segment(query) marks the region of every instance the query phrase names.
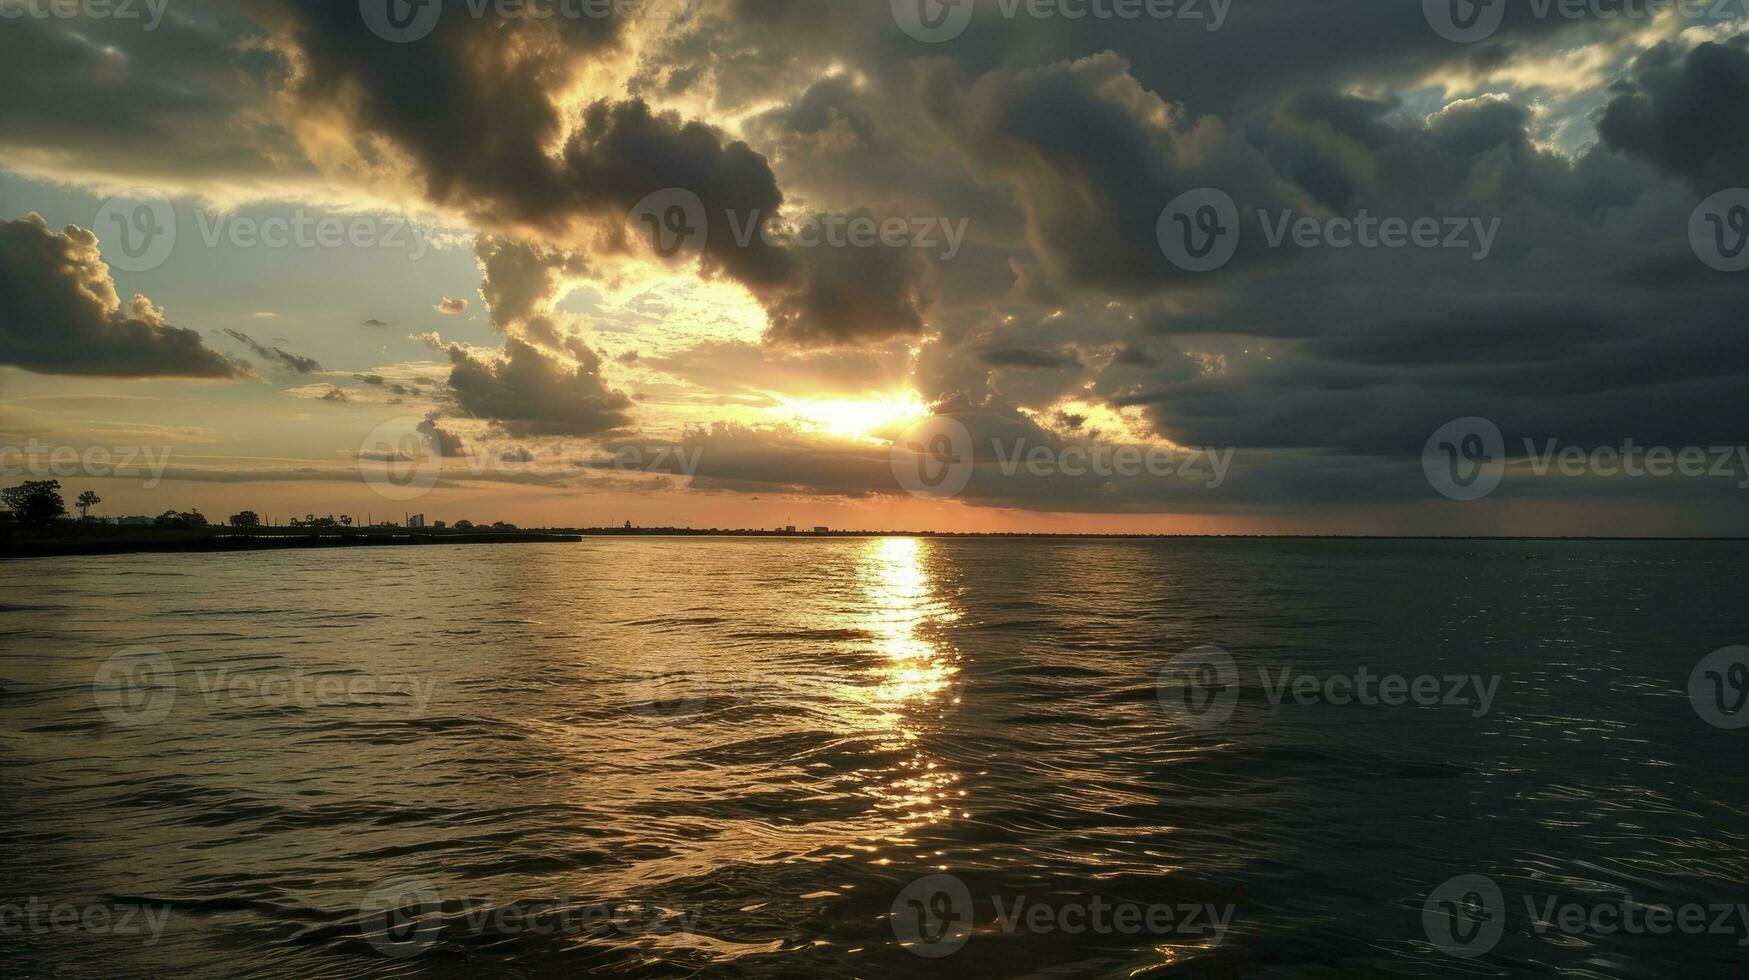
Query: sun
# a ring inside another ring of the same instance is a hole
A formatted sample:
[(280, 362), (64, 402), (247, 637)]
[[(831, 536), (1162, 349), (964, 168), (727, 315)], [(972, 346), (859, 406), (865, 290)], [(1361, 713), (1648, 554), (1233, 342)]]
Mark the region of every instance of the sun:
[(789, 422), (809, 430), (877, 443), (885, 441), (873, 435), (876, 431), (903, 422), (927, 417), (930, 413), (928, 405), (913, 391), (900, 391), (863, 399), (784, 399), (781, 407), (771, 410)]

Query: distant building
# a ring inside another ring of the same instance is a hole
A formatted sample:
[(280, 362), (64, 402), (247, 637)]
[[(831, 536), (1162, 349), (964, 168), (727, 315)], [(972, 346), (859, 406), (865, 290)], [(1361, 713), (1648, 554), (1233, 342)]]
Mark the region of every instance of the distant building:
[(447, 525), (445, 521), (438, 520), (433, 523), (433, 527), (436, 529), (446, 529)]
[(829, 526), (815, 526), (813, 529), (813, 533), (818, 534), (824, 534), (829, 533)]
[(406, 519), (406, 527), (410, 529), (422, 529), (426, 527), (426, 520), (425, 515), (421, 514), (410, 515)]
[(783, 527), (782, 529), (784, 533), (793, 534), (798, 530), (796, 525), (791, 524)]

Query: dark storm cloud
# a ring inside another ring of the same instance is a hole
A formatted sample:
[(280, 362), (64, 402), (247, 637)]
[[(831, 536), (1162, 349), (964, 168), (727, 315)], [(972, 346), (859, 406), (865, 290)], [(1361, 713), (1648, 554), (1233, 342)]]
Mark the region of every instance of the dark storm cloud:
[(598, 374), (599, 358), (583, 347), (575, 369), (516, 338), (508, 338), (503, 360), (476, 356), (457, 344), (446, 348), (452, 365), (449, 384), (458, 407), (470, 415), (493, 420), (503, 432), (518, 438), (546, 436), (594, 436), (627, 426), (631, 399), (607, 387)]
[(466, 456), (465, 442), (452, 431), (442, 428), (439, 424), (440, 418), (437, 414), (432, 414), (419, 423), (415, 429), (427, 437), (430, 446), (440, 457), (451, 458)]
[[(1178, 443), (1244, 449), (1224, 496), (1074, 480), (1024, 487), (973, 481), (969, 499), (1045, 509), (1260, 507), (1302, 500), (1370, 500), (1427, 491), (1414, 460), (1431, 429), (1459, 415), (1489, 415), (1509, 433), (1586, 440), (1739, 441), (1749, 413), (1743, 279), (1697, 261), (1686, 228), (1700, 197), (1749, 180), (1749, 56), (1741, 39), (1703, 45), (1640, 20), (1544, 16), (1516, 3), (1493, 38), (1468, 46), (1439, 37), (1416, 2), (1261, 0), (1234, 3), (1218, 32), (1192, 21), (1007, 17), (983, 0), (964, 35), (938, 45), (905, 36), (886, 3), (720, 0), (660, 37), (609, 18), (477, 19), (451, 0), (431, 37), (412, 44), (384, 43), (346, 2), (240, 0), (260, 26), (215, 14), (150, 39), (75, 34), (45, 21), (1, 37), (0, 78), (23, 96), (0, 109), (0, 136), (62, 153), (87, 141), (113, 163), (136, 138), (147, 170), (180, 157), (190, 172), (308, 169), (278, 131), (282, 121), (323, 147), (344, 144), (361, 158), (328, 171), (380, 174), (477, 223), (483, 294), (504, 354), (449, 345), (455, 405), (516, 435), (599, 434), (628, 424), (631, 402), (606, 384), (580, 318), (556, 311), (571, 283), (612, 279), (617, 259), (649, 253), (626, 213), (651, 193), (680, 187), (698, 195), (707, 215), (699, 271), (744, 286), (767, 314), (766, 346), (695, 341), (677, 353), (651, 341), (641, 365), (695, 384), (698, 403), (897, 388), (892, 365), (917, 348), (912, 384), (927, 397), (958, 391), (969, 420), (1043, 443), (1101, 425), (1071, 401), (1122, 410)], [(882, 453), (791, 434), (729, 428), (704, 433), (716, 455), (700, 485), (860, 494), (892, 492)], [(1448, 251), (1266, 247), (1257, 209), (1324, 219), (1361, 213), (1499, 222), (1486, 259)], [(758, 231), (851, 214), (969, 218), (967, 246), (951, 263), (913, 249), (808, 248)], [(1185, 273), (1160, 250), (1155, 227), (1168, 200), (1206, 186), (1231, 195), (1245, 225), (1236, 259), (1211, 273)], [(1558, 88), (1592, 70), (1612, 84), (1596, 97)], [(601, 90), (615, 69), (635, 73), (627, 91)], [(1677, 39), (1638, 53), (1639, 34)]]
[(707, 273), (723, 274), (742, 282), (757, 294), (780, 283), (789, 272), (783, 255), (755, 233), (740, 244), (729, 214), (760, 225), (774, 217), (784, 199), (764, 158), (739, 141), (728, 141), (718, 130), (699, 121), (684, 121), (675, 113), (657, 113), (642, 101), (596, 102), (584, 111), (581, 128), (565, 146), (562, 163), (568, 193), (563, 197), (582, 210), (622, 219), (643, 199), (656, 192), (678, 187), (698, 196), (708, 221), (702, 256)]
[(545, 311), (558, 299), (566, 278), (578, 278), (588, 274), (589, 266), (583, 255), (536, 244), (482, 235), (476, 242), (476, 254), (482, 269), (482, 290), (493, 329), (507, 333)]
[(186, 5), (173, 2), (150, 32), (141, 30), (142, 22), (123, 18), (8, 17), (0, 38), (0, 148), (59, 174), (120, 174), (142, 181), (153, 177), (179, 184), (195, 178), (262, 175), (309, 176), (315, 171), (298, 153), (289, 134), (262, 111), (277, 70), (273, 60), (243, 41), (260, 35), (250, 18), (219, 4)]
[(1048, 350), (1024, 348), (990, 348), (978, 352), (976, 356), (984, 363), (990, 366), (1041, 369), (1082, 368), (1082, 363), (1073, 350)]
[[(797, 249), (770, 242), (758, 229), (780, 218), (784, 197), (765, 158), (706, 123), (655, 110), (640, 99), (600, 100), (586, 106), (558, 154), (549, 151), (570, 122), (554, 101), (582, 60), (618, 58), (621, 26), (616, 18), (473, 18), (460, 0), (451, 0), (430, 36), (411, 44), (386, 44), (367, 29), (355, 9), (323, 4), (269, 3), (267, 19), (295, 52), (294, 97), (318, 113), (342, 110), (360, 127), (383, 134), (415, 159), (427, 197), (439, 204), (460, 208), (490, 227), (563, 238), (583, 236), (595, 247), (634, 252), (624, 219), (647, 196), (678, 187), (698, 196), (708, 219), (700, 262), (706, 275), (725, 276), (743, 284), (767, 307), (772, 338), (805, 347), (920, 335), (927, 274), (914, 251), (888, 249)], [(828, 107), (807, 105), (798, 111), (803, 125)], [(488, 279), (515, 271), (487, 268)]]
[[(1288, 199), (1262, 155), (1215, 120), (1172, 119), (1171, 107), (1138, 84), (1124, 58), (1109, 52), (1078, 61), (1019, 71), (1000, 69), (969, 81), (939, 66), (926, 85), (931, 114), (978, 172), (1011, 185), (1027, 215), (1028, 241), (1059, 288), (1143, 294), (1196, 281), (1169, 261), (1160, 248), (1156, 227), (1162, 208), (1183, 192), (1216, 185), (1251, 206), (1278, 206)], [(1251, 259), (1256, 250), (1247, 248), (1240, 258)]]
[(641, 102), (595, 103), (584, 114), (582, 130), (567, 145), (564, 156), (568, 181), (582, 210), (622, 216), (650, 194), (678, 187), (698, 196), (707, 219), (701, 257), (704, 273), (725, 275), (745, 285), (768, 310), (771, 339), (800, 346), (818, 346), (916, 335), (922, 331), (921, 307), (927, 303), (927, 270), (917, 250), (904, 248), (858, 248), (797, 245), (761, 231), (779, 220), (783, 196), (765, 159), (739, 141), (729, 142), (707, 125), (652, 111)]
[(391, 43), (371, 32), (357, 4), (307, 0), (257, 0), (252, 5), (262, 19), (293, 51), (292, 95), (311, 107), (345, 106), (358, 128), (380, 134), (416, 159), (425, 191), (434, 202), (505, 221), (552, 228), (555, 216), (548, 204), (566, 196), (565, 177), (546, 149), (562, 134), (564, 122), (551, 95), (571, 80), (573, 56), (608, 57), (617, 44), (624, 20), (612, 17), (473, 17), (465, 0), (439, 0), (442, 10), (430, 35), (411, 43)]
[(1742, 379), (1749, 341), (1736, 325), (1746, 290), (1741, 280), (1711, 272), (1695, 257), (1686, 236), (1696, 195), (1604, 147), (1569, 161), (1533, 145), (1525, 130), (1529, 115), (1513, 104), (1492, 98), (1454, 103), (1419, 125), (1384, 125), (1382, 106), (1330, 99), (1295, 104), (1289, 130), (1325, 120), (1365, 155), (1346, 172), (1363, 176), (1339, 193), (1347, 213), (1467, 215), (1501, 220), (1498, 248), (1485, 262), (1438, 250), (1318, 251), (1235, 276), (1222, 303), (1191, 311), (1161, 311), (1147, 325), (1224, 356), (1219, 371), (1106, 389), (1118, 404), (1147, 406), (1161, 432), (1175, 439), (1223, 445), (1335, 449), (1380, 454), (1415, 454), (1433, 429), (1455, 417), (1481, 414), (1524, 436), (1553, 435), (1604, 445), (1627, 437), (1666, 444), (1735, 438), (1749, 412)]
[[(923, 317), (932, 297), (931, 272), (921, 250), (912, 247), (881, 245), (867, 248), (819, 245), (789, 250), (794, 279), (761, 296), (769, 316), (767, 339), (776, 343), (805, 347), (881, 343), (896, 338), (917, 336), (923, 332)], [(864, 212), (846, 219), (870, 217)]]
[(1749, 35), (1740, 35), (1725, 43), (1704, 43), (1685, 54), (1673, 44), (1665, 42), (1638, 57), (1629, 73), (1614, 86), (1619, 93), (1611, 100), (1598, 121), (1598, 134), (1610, 145), (1687, 179), (1708, 192), (1749, 183)]
[(124, 307), (119, 299), (107, 265), (102, 260), (96, 235), (75, 225), (54, 233), (41, 216), (31, 213), (18, 220), (0, 223), (0, 361), (38, 373), (119, 377), (184, 377), (237, 378), (250, 376), (246, 367), (206, 347), (197, 331), (171, 326), (145, 296), (137, 295)]
[(322, 366), (314, 359), (290, 353), (278, 347), (269, 347), (262, 345), (243, 332), (228, 328), (224, 328), (223, 333), (245, 346), (257, 356), (266, 360), (272, 364), (294, 373), (307, 374), (322, 371)]

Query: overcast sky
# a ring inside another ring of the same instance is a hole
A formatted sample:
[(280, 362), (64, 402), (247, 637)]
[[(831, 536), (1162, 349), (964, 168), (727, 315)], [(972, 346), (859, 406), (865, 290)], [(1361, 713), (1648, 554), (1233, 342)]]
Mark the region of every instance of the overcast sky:
[(1219, 532), (1601, 534), (1749, 534), (1749, 317), (1749, 35), (1742, 4), (1472, 4), (1467, 0), (613, 0), (131, 0), (0, 0), (0, 467), (99, 490), (102, 513), (339, 513), (570, 524)]

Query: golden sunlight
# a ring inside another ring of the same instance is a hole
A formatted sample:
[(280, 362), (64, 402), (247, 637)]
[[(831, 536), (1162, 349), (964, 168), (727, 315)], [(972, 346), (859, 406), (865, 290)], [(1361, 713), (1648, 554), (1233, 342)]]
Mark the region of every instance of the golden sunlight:
[(913, 391), (903, 391), (866, 399), (832, 399), (826, 400), (784, 399), (780, 407), (770, 410), (785, 420), (809, 430), (865, 440), (872, 443), (885, 441), (872, 436), (876, 430), (927, 417), (930, 407)]

